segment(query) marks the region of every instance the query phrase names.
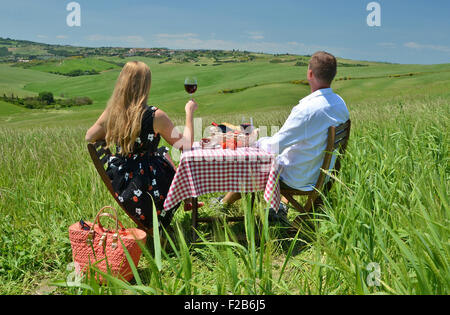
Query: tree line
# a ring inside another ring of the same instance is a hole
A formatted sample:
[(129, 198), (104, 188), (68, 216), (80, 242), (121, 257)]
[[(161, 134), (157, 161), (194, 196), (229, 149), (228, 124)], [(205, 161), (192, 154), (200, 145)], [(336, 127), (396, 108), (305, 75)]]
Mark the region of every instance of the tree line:
[(90, 105), (94, 102), (88, 97), (82, 97), (78, 96), (70, 98), (64, 99), (55, 99), (53, 93), (49, 92), (40, 92), (38, 96), (21, 98), (13, 93), (8, 97), (5, 93), (0, 99), (3, 101), (30, 109), (56, 109), (70, 107), (88, 105)]

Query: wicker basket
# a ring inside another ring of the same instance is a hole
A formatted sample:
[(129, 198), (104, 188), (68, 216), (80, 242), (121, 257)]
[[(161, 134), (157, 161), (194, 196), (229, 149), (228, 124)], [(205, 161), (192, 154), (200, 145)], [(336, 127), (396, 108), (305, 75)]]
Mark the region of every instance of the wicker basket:
[[(133, 274), (122, 245), (123, 244), (129, 253), (135, 266), (138, 265), (142, 252), (138, 242), (144, 245), (146, 240), (146, 232), (135, 228), (125, 229), (122, 224), (118, 219), (116, 210), (110, 206), (106, 206), (99, 211), (93, 223), (87, 222), (86, 223), (90, 230), (84, 230), (80, 223), (75, 223), (69, 227), (69, 236), (71, 244), (74, 263), (76, 264), (77, 269), (84, 273), (89, 272), (89, 265), (93, 266), (103, 272), (108, 274), (108, 267), (113, 276), (122, 278), (129, 282), (133, 278)], [(106, 216), (115, 220), (115, 230), (111, 231), (104, 228), (99, 219)], [(103, 212), (107, 208), (112, 209), (115, 215)], [(99, 282), (103, 282), (105, 280), (99, 275), (94, 275)]]

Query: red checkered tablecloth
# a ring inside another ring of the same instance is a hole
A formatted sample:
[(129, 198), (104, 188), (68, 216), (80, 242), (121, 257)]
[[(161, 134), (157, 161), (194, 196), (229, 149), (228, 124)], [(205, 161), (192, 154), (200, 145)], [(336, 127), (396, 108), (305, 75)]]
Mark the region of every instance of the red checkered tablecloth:
[(281, 169), (276, 162), (275, 155), (268, 153), (257, 148), (239, 148), (235, 150), (225, 149), (208, 149), (194, 148), (190, 151), (184, 152), (181, 156), (180, 163), (164, 204), (165, 209), (170, 209), (176, 205), (181, 201), (191, 197), (198, 197), (205, 194), (219, 192), (251, 192), (264, 191), (264, 198), (277, 212), (280, 204), (280, 192), (278, 180)]

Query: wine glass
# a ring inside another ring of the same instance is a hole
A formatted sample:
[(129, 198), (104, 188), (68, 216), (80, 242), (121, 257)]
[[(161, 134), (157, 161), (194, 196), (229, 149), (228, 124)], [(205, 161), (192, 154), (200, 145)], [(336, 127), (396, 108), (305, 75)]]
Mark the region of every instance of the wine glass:
[(186, 92), (190, 94), (191, 99), (193, 98), (193, 94), (197, 91), (198, 84), (197, 86), (197, 79), (194, 77), (186, 77), (184, 85)]
[(240, 125), (241, 129), (242, 132), (246, 134), (244, 135), (249, 135), (252, 133), (253, 129), (253, 118), (251, 117), (242, 116), (242, 121)]

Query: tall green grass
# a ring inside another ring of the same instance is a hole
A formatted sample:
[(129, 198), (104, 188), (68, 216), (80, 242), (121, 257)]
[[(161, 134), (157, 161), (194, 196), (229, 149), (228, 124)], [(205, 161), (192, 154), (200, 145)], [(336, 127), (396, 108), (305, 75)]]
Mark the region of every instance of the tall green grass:
[[(387, 103), (361, 103), (350, 107), (353, 125), (349, 147), (343, 162), (343, 169), (330, 193), (326, 196), (324, 208), (314, 214), (314, 231), (305, 226), (297, 235), (286, 236), (281, 229), (268, 225), (266, 205), (259, 197), (254, 208), (250, 209), (248, 198), (237, 205), (245, 214), (245, 223), (232, 225), (220, 224), (212, 229), (207, 226), (199, 226), (199, 243), (190, 243), (190, 215), (179, 210), (173, 222), (174, 233), (162, 234), (168, 240), (165, 248), (156, 239), (150, 251), (145, 249), (134, 280), (131, 284), (110, 277), (107, 286), (100, 286), (87, 280), (77, 288), (62, 285), (70, 272), (66, 268), (72, 259), (67, 227), (81, 218), (92, 219), (100, 207), (114, 203), (90, 162), (82, 137), (88, 126), (47, 128), (0, 128), (0, 230), (0, 292), (12, 294), (23, 293), (112, 294), (124, 293), (137, 294), (448, 294), (450, 281), (449, 262), (449, 151), (448, 120), (450, 108), (446, 99), (412, 100), (406, 98)], [(265, 113), (254, 113), (254, 123), (271, 125), (283, 120), (287, 112), (271, 118)], [(216, 212), (205, 196), (206, 205), (202, 212)], [(130, 227), (133, 223), (121, 213), (121, 220)], [(379, 278), (371, 266), (379, 266)], [(54, 281), (63, 287), (53, 287)], [(374, 280), (380, 285), (371, 286)]]

